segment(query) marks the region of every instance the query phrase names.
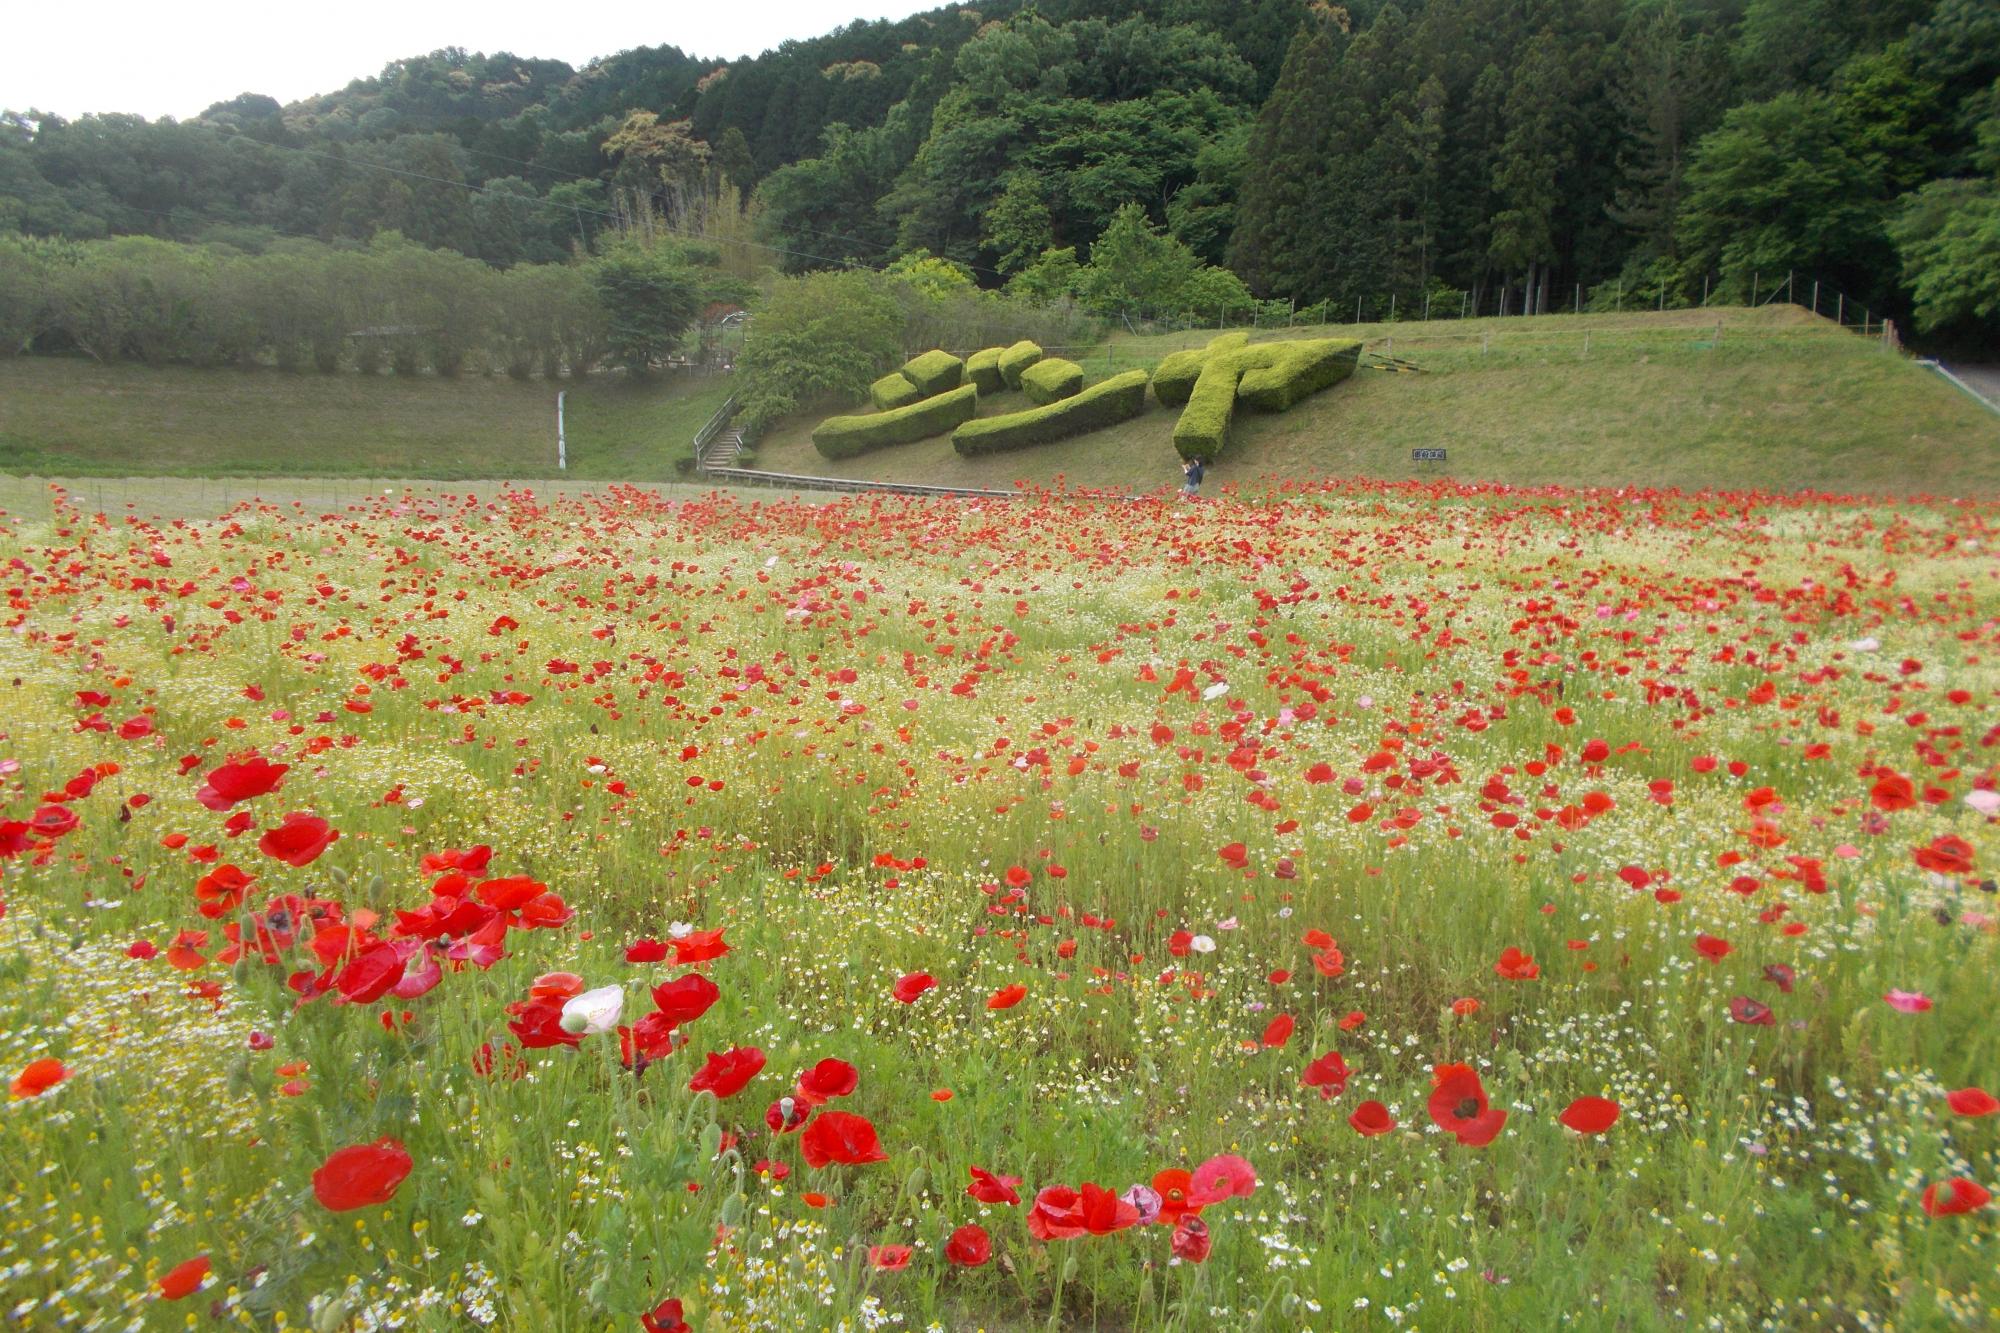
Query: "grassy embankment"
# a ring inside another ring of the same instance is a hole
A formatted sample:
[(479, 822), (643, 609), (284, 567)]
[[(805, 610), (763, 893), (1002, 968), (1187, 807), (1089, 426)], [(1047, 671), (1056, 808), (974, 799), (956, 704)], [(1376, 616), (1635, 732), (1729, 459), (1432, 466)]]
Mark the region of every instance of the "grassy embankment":
[[(1794, 307), (1274, 329), (1257, 337), (1359, 336), (1423, 373), (1370, 370), (1278, 417), (1239, 412), (1229, 451), (1211, 471), (1212, 485), (1322, 476), (1443, 476), (1529, 485), (1551, 483), (1972, 495), (2000, 494), (2000, 419), (1907, 359)], [(46, 358), (0, 360), (0, 474), (72, 477), (495, 479), (554, 477), (554, 384), (483, 377), (443, 380), (110, 366)], [(768, 471), (999, 488), (1024, 481), (1139, 490), (1175, 483), (1179, 469), (1169, 441), (1176, 414), (1155, 405), (1134, 422), (1049, 446), (966, 461), (941, 437), (837, 463), (821, 458), (808, 439), (819, 413), (784, 422), (758, 445), (758, 465)], [(694, 433), (735, 386), (731, 379), (660, 377), (640, 385), (606, 377), (568, 388), (569, 481), (671, 481)], [(1150, 337), (1119, 336), (1086, 351), (1070, 351), (1092, 382), (1208, 339), (1207, 331)], [(982, 403), (982, 416), (1019, 410), (1027, 400), (1011, 392)], [(1413, 464), (1412, 449), (1446, 447), (1445, 464)]]
[(733, 390), (730, 378), (661, 374), (639, 383), (610, 375), (575, 384), (478, 376), (457, 378), (282, 374), (275, 371), (110, 365), (60, 358), (0, 359), (0, 472), (69, 477), (144, 475), (177, 477), (544, 478), (556, 476), (556, 394), (567, 388), (568, 478), (670, 481), (695, 432)]
[[(1330, 475), (1397, 478), (1442, 476), (1533, 485), (1547, 483), (1988, 495), (2000, 492), (2000, 419), (1906, 358), (1795, 307), (1345, 326), (1270, 332), (1257, 337), (1359, 336), (1424, 373), (1367, 371), (1279, 416), (1238, 412), (1229, 451), (1210, 472), (1212, 484)], [(1091, 486), (1148, 488), (1177, 482), (1179, 468), (1169, 440), (1177, 414), (1154, 405), (1145, 415), (1109, 430), (1020, 453), (961, 460), (943, 437), (835, 463), (820, 458), (808, 439), (813, 419), (787, 422), (758, 445), (759, 464), (765, 470), (999, 487), (1019, 478)], [(1198, 332), (1146, 338), (1118, 337), (1081, 358), (1091, 383), (1214, 336)], [(981, 416), (1020, 410), (1027, 400), (1011, 392), (983, 402)], [(1411, 450), (1446, 447), (1443, 465), (1412, 463)]]

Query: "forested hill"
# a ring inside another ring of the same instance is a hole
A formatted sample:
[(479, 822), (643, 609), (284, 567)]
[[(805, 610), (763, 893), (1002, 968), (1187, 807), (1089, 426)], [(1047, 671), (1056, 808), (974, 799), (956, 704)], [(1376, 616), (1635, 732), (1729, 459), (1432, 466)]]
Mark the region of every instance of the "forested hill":
[[(693, 57), (667, 45), (628, 51), (575, 70), (560, 62), (449, 50), (394, 63), (378, 76), (287, 106), (247, 93), (180, 124), (105, 113), (67, 122), (22, 111), (0, 123), (0, 228), (79, 238), (140, 232), (255, 251), (284, 236), (362, 240), (383, 229), (502, 265), (558, 260), (657, 209), (669, 231), (724, 194), (748, 215), (773, 261), (790, 270), (931, 255), (964, 265), (981, 285), (1088, 303), (1091, 248), (1113, 227), (1175, 253), (1227, 267), (1258, 298), (1334, 308), (1434, 301), (1491, 313), (1596, 303), (1758, 299), (1793, 271), (1945, 336), (1977, 337), (2000, 326), (2000, 11), (1997, 0), (1404, 0), (1001, 0), (849, 27), (738, 62)], [(1121, 302), (1172, 307), (1192, 294), (1142, 282), (1121, 287)]]

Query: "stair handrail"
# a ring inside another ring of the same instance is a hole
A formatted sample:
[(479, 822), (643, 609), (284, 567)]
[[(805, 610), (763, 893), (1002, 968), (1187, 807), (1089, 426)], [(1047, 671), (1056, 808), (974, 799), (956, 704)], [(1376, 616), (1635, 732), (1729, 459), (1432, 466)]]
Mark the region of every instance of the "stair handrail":
[(694, 464), (697, 471), (706, 471), (706, 449), (728, 424), (738, 406), (738, 398), (733, 393), (695, 434), (693, 441)]

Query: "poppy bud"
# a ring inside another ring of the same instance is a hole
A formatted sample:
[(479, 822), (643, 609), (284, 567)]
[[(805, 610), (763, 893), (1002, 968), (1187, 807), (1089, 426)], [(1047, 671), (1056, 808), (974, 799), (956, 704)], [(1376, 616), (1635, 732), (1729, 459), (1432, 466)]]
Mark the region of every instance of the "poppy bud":
[(927, 1176), (924, 1166), (918, 1165), (912, 1169), (905, 1181), (904, 1188), (905, 1194), (913, 1197), (921, 1194), (927, 1180)]
[(712, 1160), (719, 1154), (723, 1131), (719, 1125), (712, 1121), (703, 1128), (700, 1135), (701, 1157), (705, 1160)]
[(720, 1221), (724, 1226), (731, 1227), (738, 1225), (742, 1216), (744, 1205), (744, 1196), (740, 1193), (734, 1193), (726, 1199), (721, 1210)]

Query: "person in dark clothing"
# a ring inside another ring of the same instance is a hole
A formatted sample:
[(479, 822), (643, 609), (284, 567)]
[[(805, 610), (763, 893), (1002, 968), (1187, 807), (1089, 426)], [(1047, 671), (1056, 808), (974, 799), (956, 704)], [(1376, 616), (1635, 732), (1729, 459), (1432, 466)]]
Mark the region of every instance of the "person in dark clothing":
[(1203, 465), (1199, 459), (1187, 459), (1183, 463), (1184, 482), (1184, 494), (1190, 497), (1198, 495), (1204, 472)]

